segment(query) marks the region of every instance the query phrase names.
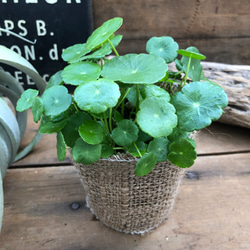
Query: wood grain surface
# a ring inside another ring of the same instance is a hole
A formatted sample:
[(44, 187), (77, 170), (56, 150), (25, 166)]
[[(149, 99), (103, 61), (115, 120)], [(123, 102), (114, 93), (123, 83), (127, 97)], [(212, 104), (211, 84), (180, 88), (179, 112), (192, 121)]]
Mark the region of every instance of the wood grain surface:
[[(56, 161), (55, 142), (55, 135), (44, 136), (42, 140), (28, 156), (11, 167), (7, 172), (4, 182), (5, 211), (2, 231), (0, 237), (0, 250), (32, 250), (36, 249), (77, 250), (113, 250), (141, 249), (145, 250), (172, 249), (212, 249), (250, 249), (250, 219), (249, 215), (250, 199), (250, 137), (248, 129), (215, 123), (212, 126), (199, 132), (197, 136), (197, 150), (199, 155), (194, 166), (187, 170), (186, 174), (182, 181), (178, 195), (173, 209), (168, 220), (153, 231), (142, 236), (119, 233), (105, 226), (91, 214), (85, 203), (85, 194), (76, 171), (68, 157), (65, 162)], [(29, 141), (37, 129), (29, 117), (28, 127), (24, 141)]]
[(104, 21), (117, 16), (124, 18), (124, 23), (119, 32), (124, 38), (123, 42), (119, 45), (118, 50), (121, 54), (128, 53), (132, 53), (145, 52), (146, 41), (153, 36), (171, 36), (179, 43), (181, 48), (184, 49), (189, 46), (195, 46), (199, 48), (200, 52), (206, 55), (208, 61), (218, 62), (232, 64), (250, 64), (250, 53), (249, 49), (250, 35), (250, 28), (249, 24), (250, 20), (250, 2), (245, 0), (238, 1), (226, 0), (212, 0), (208, 1), (202, 0), (192, 0), (188, 1), (182, 0), (171, 1), (159, 0), (125, 0), (121, 1), (113, 0), (93, 0), (93, 10), (94, 24), (95, 28), (101, 25)]

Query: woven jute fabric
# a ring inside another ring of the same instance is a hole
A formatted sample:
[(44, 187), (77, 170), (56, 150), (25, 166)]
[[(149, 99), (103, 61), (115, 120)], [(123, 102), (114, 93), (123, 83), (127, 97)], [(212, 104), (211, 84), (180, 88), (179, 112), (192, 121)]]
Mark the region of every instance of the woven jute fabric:
[(137, 177), (134, 172), (136, 165), (138, 159), (125, 155), (113, 157), (109, 159), (102, 159), (92, 165), (74, 164), (79, 171), (83, 185), (87, 193), (87, 203), (92, 213), (106, 225), (116, 230), (127, 233), (138, 234), (150, 231), (155, 228), (168, 218), (169, 213), (173, 206), (175, 198), (181, 178), (185, 172), (180, 168), (175, 166), (169, 162), (158, 163), (150, 174), (142, 177)]

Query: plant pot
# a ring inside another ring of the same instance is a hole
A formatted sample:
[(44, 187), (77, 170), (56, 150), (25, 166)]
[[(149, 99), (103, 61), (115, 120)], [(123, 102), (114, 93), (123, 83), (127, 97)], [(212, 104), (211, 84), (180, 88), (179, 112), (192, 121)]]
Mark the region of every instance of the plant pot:
[(175, 166), (169, 162), (158, 163), (150, 174), (142, 177), (138, 177), (133, 173), (136, 166), (137, 159), (127, 155), (119, 155), (108, 159), (102, 159), (91, 165), (75, 164), (80, 174), (83, 185), (87, 194), (86, 202), (92, 213), (106, 225), (118, 231), (127, 233), (136, 234), (147, 232), (155, 228), (168, 218), (169, 213), (172, 208), (184, 170)]

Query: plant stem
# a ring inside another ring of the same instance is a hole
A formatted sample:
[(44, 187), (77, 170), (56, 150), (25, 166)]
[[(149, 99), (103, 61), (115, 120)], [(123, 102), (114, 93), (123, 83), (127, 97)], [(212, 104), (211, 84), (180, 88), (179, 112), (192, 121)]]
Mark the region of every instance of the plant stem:
[(184, 80), (184, 82), (183, 86), (185, 86), (188, 74), (191, 62), (191, 59), (193, 58), (189, 57), (188, 65), (187, 68)]
[(116, 49), (110, 40), (109, 38), (108, 41), (116, 55), (116, 56), (120, 56), (119, 55)]
[(103, 112), (104, 117), (104, 121), (106, 129), (109, 135), (110, 135), (110, 132), (107, 119), (105, 112)]
[(105, 127), (107, 132), (109, 136), (111, 145), (112, 145), (112, 140), (109, 128), (106, 115), (104, 111), (103, 113), (104, 117), (104, 122), (102, 120), (102, 123), (104, 123), (104, 128)]
[(119, 107), (122, 102), (124, 102), (125, 99), (129, 92), (131, 88), (128, 88), (128, 89), (125, 94), (124, 94), (122, 98), (116, 106), (115, 110)]
[(113, 150), (124, 150), (126, 148), (122, 147), (114, 147)]
[(110, 110), (109, 117), (109, 127), (111, 133), (113, 129), (112, 128), (112, 108), (110, 108), (109, 112)]
[(139, 85), (137, 83), (136, 88), (137, 99), (136, 106), (136, 113), (137, 113), (139, 109), (139, 105), (140, 97)]
[(80, 112), (80, 111), (75, 102), (73, 100), (73, 104), (76, 112)]
[(137, 152), (138, 153), (140, 157), (142, 157), (141, 153), (137, 146), (135, 142), (133, 142), (134, 147), (136, 148)]

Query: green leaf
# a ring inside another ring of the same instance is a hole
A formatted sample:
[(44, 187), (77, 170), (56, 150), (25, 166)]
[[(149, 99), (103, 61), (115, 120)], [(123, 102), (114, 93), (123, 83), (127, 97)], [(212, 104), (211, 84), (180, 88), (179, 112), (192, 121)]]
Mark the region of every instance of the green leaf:
[(116, 122), (119, 122), (124, 119), (122, 115), (116, 110), (115, 110), (114, 114), (114, 118)]
[(136, 157), (140, 157), (140, 156), (145, 154), (147, 150), (146, 145), (143, 141), (136, 141), (135, 143), (137, 147), (140, 152), (140, 155), (138, 152), (135, 146), (134, 147), (134, 143), (129, 146), (128, 149), (129, 153), (133, 156)]
[(58, 71), (57, 73), (51, 76), (47, 85), (46, 88), (47, 89), (53, 86), (57, 85), (61, 85), (63, 82), (62, 76), (61, 75), (62, 71)]
[(149, 153), (144, 155), (139, 159), (139, 160), (136, 165), (135, 172), (135, 174), (139, 177), (149, 174), (153, 169), (157, 162), (157, 156), (152, 152)]
[(72, 154), (73, 158), (77, 163), (88, 164), (92, 164), (100, 159), (101, 155), (101, 151), (102, 147), (101, 144), (93, 145), (88, 144), (85, 142), (80, 138), (78, 138), (75, 143), (74, 147), (72, 149)]
[[(137, 86), (135, 85), (131, 87), (130, 90), (127, 95), (127, 100), (128, 98), (129, 104), (126, 106), (130, 105), (131, 106), (131, 104), (135, 107), (137, 103)], [(141, 93), (139, 91), (139, 99), (141, 102), (142, 98)], [(143, 87), (143, 85), (139, 85), (139, 89), (143, 89), (140, 87)], [(131, 110), (132, 107), (130, 107)]]
[(98, 47), (107, 41), (113, 34), (115, 32), (119, 29), (123, 22), (123, 19), (119, 17), (115, 17), (115, 18), (109, 20), (103, 23), (100, 27), (95, 30), (87, 40), (86, 44), (86, 48), (90, 50), (94, 50), (93, 49)]
[(154, 37), (150, 38), (148, 42), (147, 41), (146, 49), (148, 53), (153, 55), (158, 56), (162, 58), (168, 63), (170, 63), (174, 61), (174, 60), (177, 56), (178, 55), (176, 51), (179, 49), (179, 45), (176, 43), (172, 37), (165, 36), (163, 37)]
[(194, 144), (189, 141), (193, 139), (181, 139), (177, 141), (172, 142), (169, 148), (170, 153), (168, 155), (168, 160), (175, 165), (182, 168), (187, 168), (192, 166), (197, 156), (197, 154), (195, 150)]
[(99, 122), (92, 120), (87, 120), (86, 122), (85, 120), (79, 128), (79, 133), (82, 139), (89, 144), (97, 144), (101, 143), (103, 139), (104, 131), (102, 126)]
[(32, 89), (28, 89), (24, 91), (21, 96), (17, 102), (16, 109), (18, 112), (22, 112), (30, 108), (31, 108), (34, 99), (35, 99), (39, 92), (40, 91)]
[(147, 152), (154, 152), (157, 157), (157, 162), (162, 162), (167, 160), (168, 154), (168, 147), (170, 143), (168, 139), (164, 137), (159, 137), (161, 138), (156, 138), (152, 141), (149, 143)]
[[(196, 51), (189, 50), (191, 47), (188, 48), (189, 49), (183, 50), (185, 49), (177, 50), (177, 53), (183, 56), (188, 57), (194, 59), (202, 60), (206, 59), (206, 56), (202, 55), (204, 54), (198, 53), (200, 52), (196, 50)], [(192, 48), (196, 48), (194, 47), (192, 47)]]
[(139, 129), (138, 140), (141, 141), (146, 142), (150, 140), (151, 140), (151, 136), (150, 136), (144, 132), (140, 130)]
[(222, 107), (223, 108), (227, 107), (228, 101), (227, 96), (225, 92), (220, 86), (212, 84), (208, 82), (193, 82), (183, 87), (182, 92), (179, 92), (172, 96), (171, 102), (175, 107), (178, 116), (179, 128), (185, 131), (191, 132), (195, 130), (199, 130), (208, 126), (214, 121), (220, 118), (223, 113)]
[(62, 130), (63, 135), (66, 143), (68, 146), (72, 148), (74, 146), (75, 142), (79, 137), (80, 136), (78, 130), (80, 126), (83, 122), (87, 120), (91, 120), (91, 116), (86, 113), (85, 114), (84, 110), (73, 115), (69, 118), (67, 123), (63, 129)]
[(43, 102), (41, 98), (37, 97), (33, 100), (32, 107), (32, 111), (34, 123), (35, 121), (36, 123), (40, 120), (43, 113), (44, 108), (43, 107)]
[(190, 134), (191, 133), (180, 129), (179, 127), (175, 127), (173, 130), (173, 131), (168, 137), (168, 139), (172, 142), (180, 139), (184, 139), (188, 138), (188, 137)]
[[(101, 48), (89, 55), (87, 55), (81, 58), (81, 60), (92, 59), (99, 59), (104, 57), (112, 53), (113, 50), (109, 42), (107, 41)], [(115, 47), (119, 44), (122, 39), (122, 35), (118, 35), (111, 38), (110, 37), (110, 41), (113, 45)]]
[(44, 107), (44, 111), (45, 115), (50, 116), (48, 115), (54, 116), (58, 115), (63, 112), (67, 110), (71, 104), (72, 98), (70, 94), (68, 94), (68, 91), (66, 87), (59, 85), (51, 87), (50, 88), (45, 90), (42, 96), (42, 99)]
[(61, 132), (60, 130), (58, 133), (57, 131), (57, 146), (56, 144), (57, 150), (57, 154), (59, 161), (64, 161), (64, 160), (66, 156), (66, 147), (64, 138), (62, 133)]
[(97, 79), (100, 76), (101, 70), (100, 66), (98, 64), (89, 62), (78, 62), (76, 63), (71, 64), (67, 66), (66, 66), (62, 72), (62, 78), (65, 83), (77, 86), (86, 81)]
[(173, 128), (177, 126), (177, 117), (175, 113), (175, 109), (173, 105), (172, 105), (163, 98), (151, 97), (147, 97), (140, 105), (140, 109), (137, 114), (137, 122), (142, 130), (146, 133), (153, 137), (157, 138), (158, 137), (167, 136), (173, 132)]
[[(187, 72), (188, 64), (189, 66), (189, 68), (188, 75), (193, 81), (200, 81), (202, 74), (202, 67), (198, 58), (198, 57), (195, 58), (191, 56), (189, 57), (183, 56), (181, 59), (181, 63), (183, 66), (182, 70), (184, 70), (184, 72)], [(190, 47), (185, 50), (185, 51), (191, 55), (194, 53), (195, 54), (199, 54), (199, 52), (197, 48), (193, 47)], [(190, 64), (190, 66), (189, 64), (189, 62), (190, 57), (192, 58)]]
[(80, 109), (87, 111), (89, 111), (92, 113), (100, 113), (104, 112), (109, 108), (110, 108), (114, 107), (117, 103), (120, 96), (119, 86), (114, 82), (110, 80), (106, 79), (98, 79), (100, 80), (96, 80), (88, 81), (82, 84), (75, 89), (74, 96), (76, 102)]
[(101, 158), (106, 159), (113, 155), (114, 154), (113, 149), (112, 147), (106, 144), (102, 144), (101, 157)]
[(143, 98), (150, 97), (156, 97), (163, 98), (167, 101), (169, 102), (170, 100), (170, 96), (168, 92), (160, 87), (156, 85), (146, 85), (142, 90), (141, 92), (143, 97)]
[(77, 62), (81, 60), (81, 57), (85, 55), (91, 51), (90, 49), (86, 48), (86, 44), (85, 43), (83, 44), (76, 44), (65, 49), (62, 54), (62, 59), (67, 62), (70, 63), (72, 63)]
[(132, 84), (152, 84), (157, 82), (165, 76), (168, 69), (167, 65), (163, 59), (152, 55), (144, 54), (126, 54), (128, 55), (111, 58), (112, 59), (104, 64), (103, 69), (101, 74), (105, 78), (111, 79), (115, 81), (120, 81), (124, 83)]
[(117, 145), (126, 147), (131, 145), (131, 144), (137, 140), (138, 136), (139, 129), (138, 128), (134, 123), (133, 121), (124, 119), (118, 123), (116, 128), (113, 130), (111, 135), (113, 140), (114, 140)]
[(39, 133), (44, 134), (46, 133), (49, 134), (55, 133), (59, 131), (64, 128), (65, 124), (66, 126), (67, 121), (68, 120), (64, 119), (58, 121), (54, 121), (49, 118), (50, 117), (43, 116), (41, 122), (40, 126)]

